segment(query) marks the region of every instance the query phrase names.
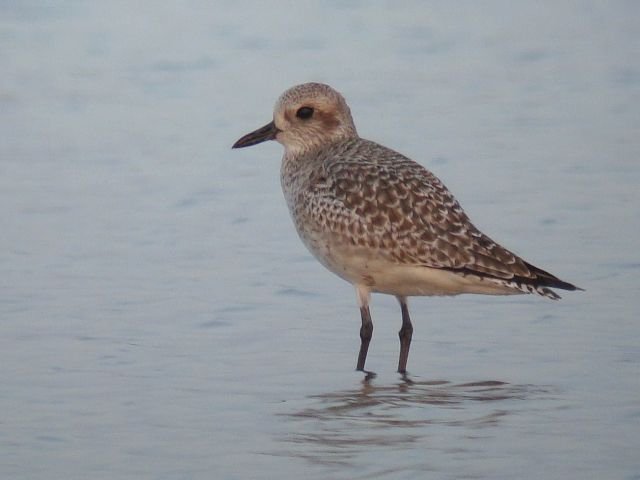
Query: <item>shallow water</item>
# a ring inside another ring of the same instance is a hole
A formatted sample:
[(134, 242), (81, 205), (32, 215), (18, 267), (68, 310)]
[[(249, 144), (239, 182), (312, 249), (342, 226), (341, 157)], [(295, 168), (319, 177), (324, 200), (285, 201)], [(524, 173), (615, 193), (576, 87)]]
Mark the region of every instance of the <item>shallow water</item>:
[[(632, 1), (555, 5), (459, 4), (288, 3), (280, 8), (234, 2), (151, 3), (5, 2), (0, 5), (0, 253), (0, 478), (53, 478), (385, 478), (640, 478), (640, 301), (638, 297), (640, 210), (640, 87), (638, 6)], [(412, 298), (414, 336), (407, 379), (395, 374), (400, 313), (394, 299), (375, 296), (372, 307), (375, 331), (366, 366), (377, 375), (354, 373), (358, 344), (359, 316), (351, 287), (326, 272), (306, 252), (293, 231), (279, 188), (280, 146), (274, 143), (234, 152), (228, 147), (241, 135), (269, 121), (275, 97), (293, 84), (311, 80), (329, 82), (347, 96), (360, 134), (401, 151), (429, 167), (448, 185), (480, 228), (533, 263), (585, 288), (585, 293), (565, 292), (560, 303), (532, 297)]]

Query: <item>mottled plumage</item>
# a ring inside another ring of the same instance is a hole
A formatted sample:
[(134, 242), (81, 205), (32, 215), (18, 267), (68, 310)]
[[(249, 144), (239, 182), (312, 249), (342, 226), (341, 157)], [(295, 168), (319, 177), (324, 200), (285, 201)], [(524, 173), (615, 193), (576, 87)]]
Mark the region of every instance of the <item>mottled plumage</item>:
[(312, 83), (295, 87), (284, 93), (276, 104), (273, 122), (239, 140), (233, 147), (248, 146), (269, 139), (276, 139), (286, 147), (281, 170), (282, 187), (296, 228), (305, 245), (327, 268), (356, 286), (363, 318), (362, 345), (357, 368), (363, 369), (368, 345), (366, 325), (370, 324), (368, 301), (370, 291), (397, 295), (403, 309), (399, 371), (404, 372), (412, 330), (405, 297), (415, 295), (453, 295), (463, 293), (504, 294), (533, 293), (556, 299), (560, 297), (548, 287), (572, 290), (577, 288), (526, 262), (479, 231), (471, 222), (451, 193), (433, 174), (417, 163), (390, 149), (359, 137), (347, 105), (342, 96), (329, 86)]

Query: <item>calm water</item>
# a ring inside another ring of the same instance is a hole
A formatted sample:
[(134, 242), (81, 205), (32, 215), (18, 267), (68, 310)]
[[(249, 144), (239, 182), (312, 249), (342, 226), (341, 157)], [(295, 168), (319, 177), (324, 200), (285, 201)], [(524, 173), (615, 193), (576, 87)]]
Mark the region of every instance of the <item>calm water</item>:
[[(565, 4), (448, 3), (294, 2), (273, 5), (233, 2), (4, 2), (0, 4), (0, 473), (2, 479), (82, 479), (425, 478), (640, 479), (640, 253), (640, 9), (637, 2), (573, 2)], [(274, 143), (236, 152), (228, 147), (241, 135), (269, 121), (274, 100), (286, 88), (309, 79), (330, 83), (347, 96), (361, 135), (406, 153), (433, 170), (452, 190), (480, 228), (533, 263), (585, 288), (586, 293), (564, 293), (564, 299), (468, 297), (413, 300), (414, 337), (407, 380), (395, 374), (400, 314), (393, 298), (375, 296), (372, 308), (375, 330), (367, 366), (378, 375), (368, 380), (354, 370), (358, 346), (359, 315), (351, 287), (323, 270), (306, 252), (293, 231), (279, 188), (280, 146)]]

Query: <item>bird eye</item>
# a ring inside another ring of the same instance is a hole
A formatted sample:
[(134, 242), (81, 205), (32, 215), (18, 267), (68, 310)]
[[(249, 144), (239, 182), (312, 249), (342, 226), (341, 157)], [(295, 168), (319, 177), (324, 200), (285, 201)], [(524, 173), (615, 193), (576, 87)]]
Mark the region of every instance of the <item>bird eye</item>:
[(314, 109), (310, 107), (303, 106), (297, 110), (296, 115), (299, 118), (305, 120), (311, 118), (314, 112)]

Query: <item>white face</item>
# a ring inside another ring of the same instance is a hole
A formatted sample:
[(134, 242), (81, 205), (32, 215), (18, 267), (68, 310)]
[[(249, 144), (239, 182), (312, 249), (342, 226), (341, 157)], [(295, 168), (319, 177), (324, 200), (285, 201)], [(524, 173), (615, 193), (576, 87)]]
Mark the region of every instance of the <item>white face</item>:
[(279, 99), (274, 109), (273, 122), (244, 136), (234, 144), (234, 148), (239, 148), (254, 145), (263, 141), (275, 139), (284, 146), (286, 155), (295, 155), (303, 153), (318, 146), (343, 138), (356, 137), (357, 133), (348, 106), (340, 94), (326, 85), (314, 83), (309, 83), (294, 87), (286, 91)]
[(328, 143), (344, 137), (357, 135), (350, 112), (349, 108), (340, 94), (324, 85), (316, 84), (307, 84), (290, 89), (284, 93), (277, 102), (274, 111), (274, 122), (278, 132), (275, 139), (284, 146), (287, 154), (294, 154), (301, 153), (318, 145)]
[(298, 153), (309, 149), (318, 144), (329, 142), (333, 138), (339, 135), (343, 121), (341, 114), (336, 105), (328, 102), (322, 102), (315, 98), (288, 104), (281, 105), (274, 115), (274, 124), (279, 131), (275, 139), (284, 146), (287, 153)]

